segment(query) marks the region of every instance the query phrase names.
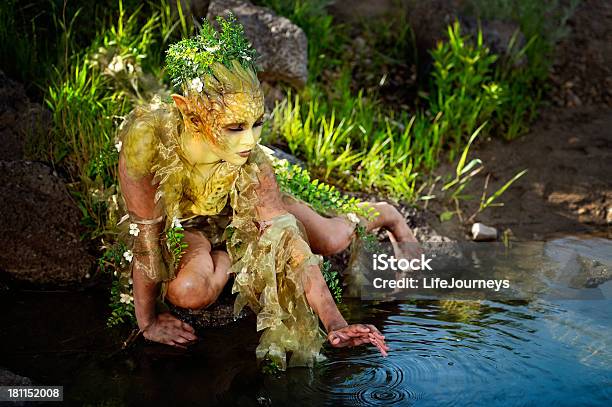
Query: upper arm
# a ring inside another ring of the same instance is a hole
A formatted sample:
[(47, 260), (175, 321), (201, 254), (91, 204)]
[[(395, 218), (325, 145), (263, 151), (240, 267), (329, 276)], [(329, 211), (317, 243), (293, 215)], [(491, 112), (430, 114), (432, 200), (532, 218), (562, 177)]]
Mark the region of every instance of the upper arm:
[(267, 163), (260, 166), (260, 173), (258, 174), (259, 184), (256, 189), (256, 192), (259, 199), (257, 210), (259, 220), (268, 220), (276, 216), (287, 213), (287, 211), (282, 200), (282, 196), (276, 178), (273, 166)]
[(119, 156), (119, 182), (122, 195), (129, 211), (143, 218), (153, 218), (161, 215), (161, 211), (155, 203), (156, 185), (152, 185), (154, 175), (151, 171), (151, 167), (154, 161), (156, 153), (156, 141), (152, 123), (148, 123), (142, 118), (129, 118), (120, 135), (122, 146)]

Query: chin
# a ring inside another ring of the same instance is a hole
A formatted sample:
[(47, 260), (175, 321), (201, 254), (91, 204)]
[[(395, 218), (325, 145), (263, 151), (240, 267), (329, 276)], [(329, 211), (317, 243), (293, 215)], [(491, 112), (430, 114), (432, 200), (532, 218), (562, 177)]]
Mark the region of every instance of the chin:
[(230, 160), (226, 160), (230, 163), (236, 165), (241, 165), (246, 163), (248, 159), (248, 157), (243, 157), (239, 156), (235, 158)]

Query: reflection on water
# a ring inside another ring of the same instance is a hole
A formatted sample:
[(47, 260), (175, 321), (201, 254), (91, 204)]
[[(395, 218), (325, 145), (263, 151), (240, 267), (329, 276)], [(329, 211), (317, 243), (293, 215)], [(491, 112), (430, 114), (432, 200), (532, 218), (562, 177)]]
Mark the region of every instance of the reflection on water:
[[(65, 398), (77, 404), (104, 405), (131, 405), (155, 402), (183, 405), (422, 405), (611, 405), (612, 396), (612, 281), (598, 285), (607, 300), (537, 300), (508, 302), (480, 301), (459, 301), (345, 302), (343, 311), (351, 320), (376, 324), (383, 332), (391, 349), (388, 358), (381, 358), (374, 348), (326, 349), (327, 360), (314, 369), (291, 369), (278, 377), (261, 375), (255, 365), (254, 352), (257, 342), (252, 320), (202, 333), (203, 341), (188, 353), (140, 343), (128, 351), (117, 351), (124, 332), (110, 331), (104, 327), (106, 293), (4, 293), (0, 301), (4, 311), (0, 319), (0, 365), (42, 384), (63, 384)], [(544, 244), (547, 255), (561, 263), (603, 267), (610, 264), (612, 242), (601, 239), (586, 241), (564, 239)]]

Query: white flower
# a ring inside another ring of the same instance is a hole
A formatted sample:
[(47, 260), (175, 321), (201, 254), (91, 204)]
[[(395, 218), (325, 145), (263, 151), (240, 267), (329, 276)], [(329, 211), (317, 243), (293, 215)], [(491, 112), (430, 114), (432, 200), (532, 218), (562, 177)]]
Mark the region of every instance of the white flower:
[(242, 57), (248, 61), (252, 60), (251, 59), (251, 57), (247, 56)]
[(172, 221), (172, 223), (171, 227), (174, 228), (182, 228), (182, 225), (180, 221), (177, 217), (174, 217)]
[(131, 250), (127, 250), (127, 251), (123, 253), (123, 257), (129, 262), (131, 262), (133, 257), (133, 252)]
[(115, 145), (115, 149), (116, 148), (118, 152), (120, 152), (122, 147), (122, 141), (118, 141)]
[(111, 61), (108, 66), (108, 68), (111, 72), (116, 73), (123, 70), (124, 69), (124, 65), (122, 57), (118, 55), (115, 55)]
[(129, 278), (128, 283), (130, 285), (134, 284), (133, 283), (133, 279), (131, 278)]
[(190, 83), (190, 89), (199, 93), (201, 92), (203, 88), (203, 84), (200, 78), (198, 77), (194, 78), (193, 78)]
[(120, 302), (123, 303), (129, 304), (129, 303), (133, 302), (133, 296), (129, 295), (130, 294), (121, 293), (120, 296)]
[(130, 223), (129, 228), (129, 234), (136, 236), (138, 236), (140, 231), (137, 224), (133, 223)]
[(348, 219), (353, 223), (357, 224), (360, 223), (360, 220), (356, 214), (351, 212), (347, 214)]
[(220, 48), (217, 44), (216, 46), (210, 47), (204, 47), (204, 49), (208, 52), (214, 52), (220, 49)]

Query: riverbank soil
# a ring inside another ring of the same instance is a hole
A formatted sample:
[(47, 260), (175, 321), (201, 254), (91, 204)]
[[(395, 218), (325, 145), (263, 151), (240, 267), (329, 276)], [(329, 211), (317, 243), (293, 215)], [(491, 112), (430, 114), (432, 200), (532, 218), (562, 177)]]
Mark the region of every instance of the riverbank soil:
[[(504, 203), (503, 207), (489, 208), (477, 216), (475, 220), (497, 227), (500, 232), (510, 228), (515, 237), (524, 240), (545, 238), (560, 234), (598, 233), (611, 238), (610, 227), (612, 223), (612, 2), (604, 0), (583, 0), (568, 23), (572, 32), (558, 45), (551, 75), (552, 88), (547, 97), (549, 104), (541, 109), (539, 117), (533, 124), (530, 131), (519, 139), (507, 142), (496, 139), (480, 142), (471, 154), (472, 158), (479, 157), (486, 167), (467, 188), (467, 193), (473, 195), (475, 199), (461, 203), (465, 215), (469, 216), (477, 210), (486, 177), (490, 174), (489, 195), (521, 170), (528, 169), (528, 173), (509, 188), (498, 201)], [(466, 234), (469, 224), (462, 228), (457, 218), (437, 225), (441, 233), (458, 237)], [(449, 165), (439, 170), (438, 174), (447, 174), (453, 167)]]
[[(477, 209), (486, 176), (490, 175), (488, 191), (489, 195), (522, 169), (528, 169), (528, 173), (511, 186), (499, 199), (505, 206), (488, 208), (477, 216), (475, 220), (497, 227), (500, 232), (510, 228), (514, 236), (522, 240), (534, 239), (538, 240), (556, 235), (588, 233), (602, 233), (610, 237), (610, 224), (612, 217), (612, 109), (603, 107), (560, 108), (552, 107), (544, 110), (540, 119), (534, 125), (530, 133), (517, 140), (506, 142), (495, 139), (481, 145), (472, 155), (483, 160), (486, 169), (467, 187), (467, 193), (476, 197), (474, 201), (461, 202), (465, 215), (472, 215)], [(442, 234), (456, 235), (457, 222), (442, 222), (439, 227)]]

